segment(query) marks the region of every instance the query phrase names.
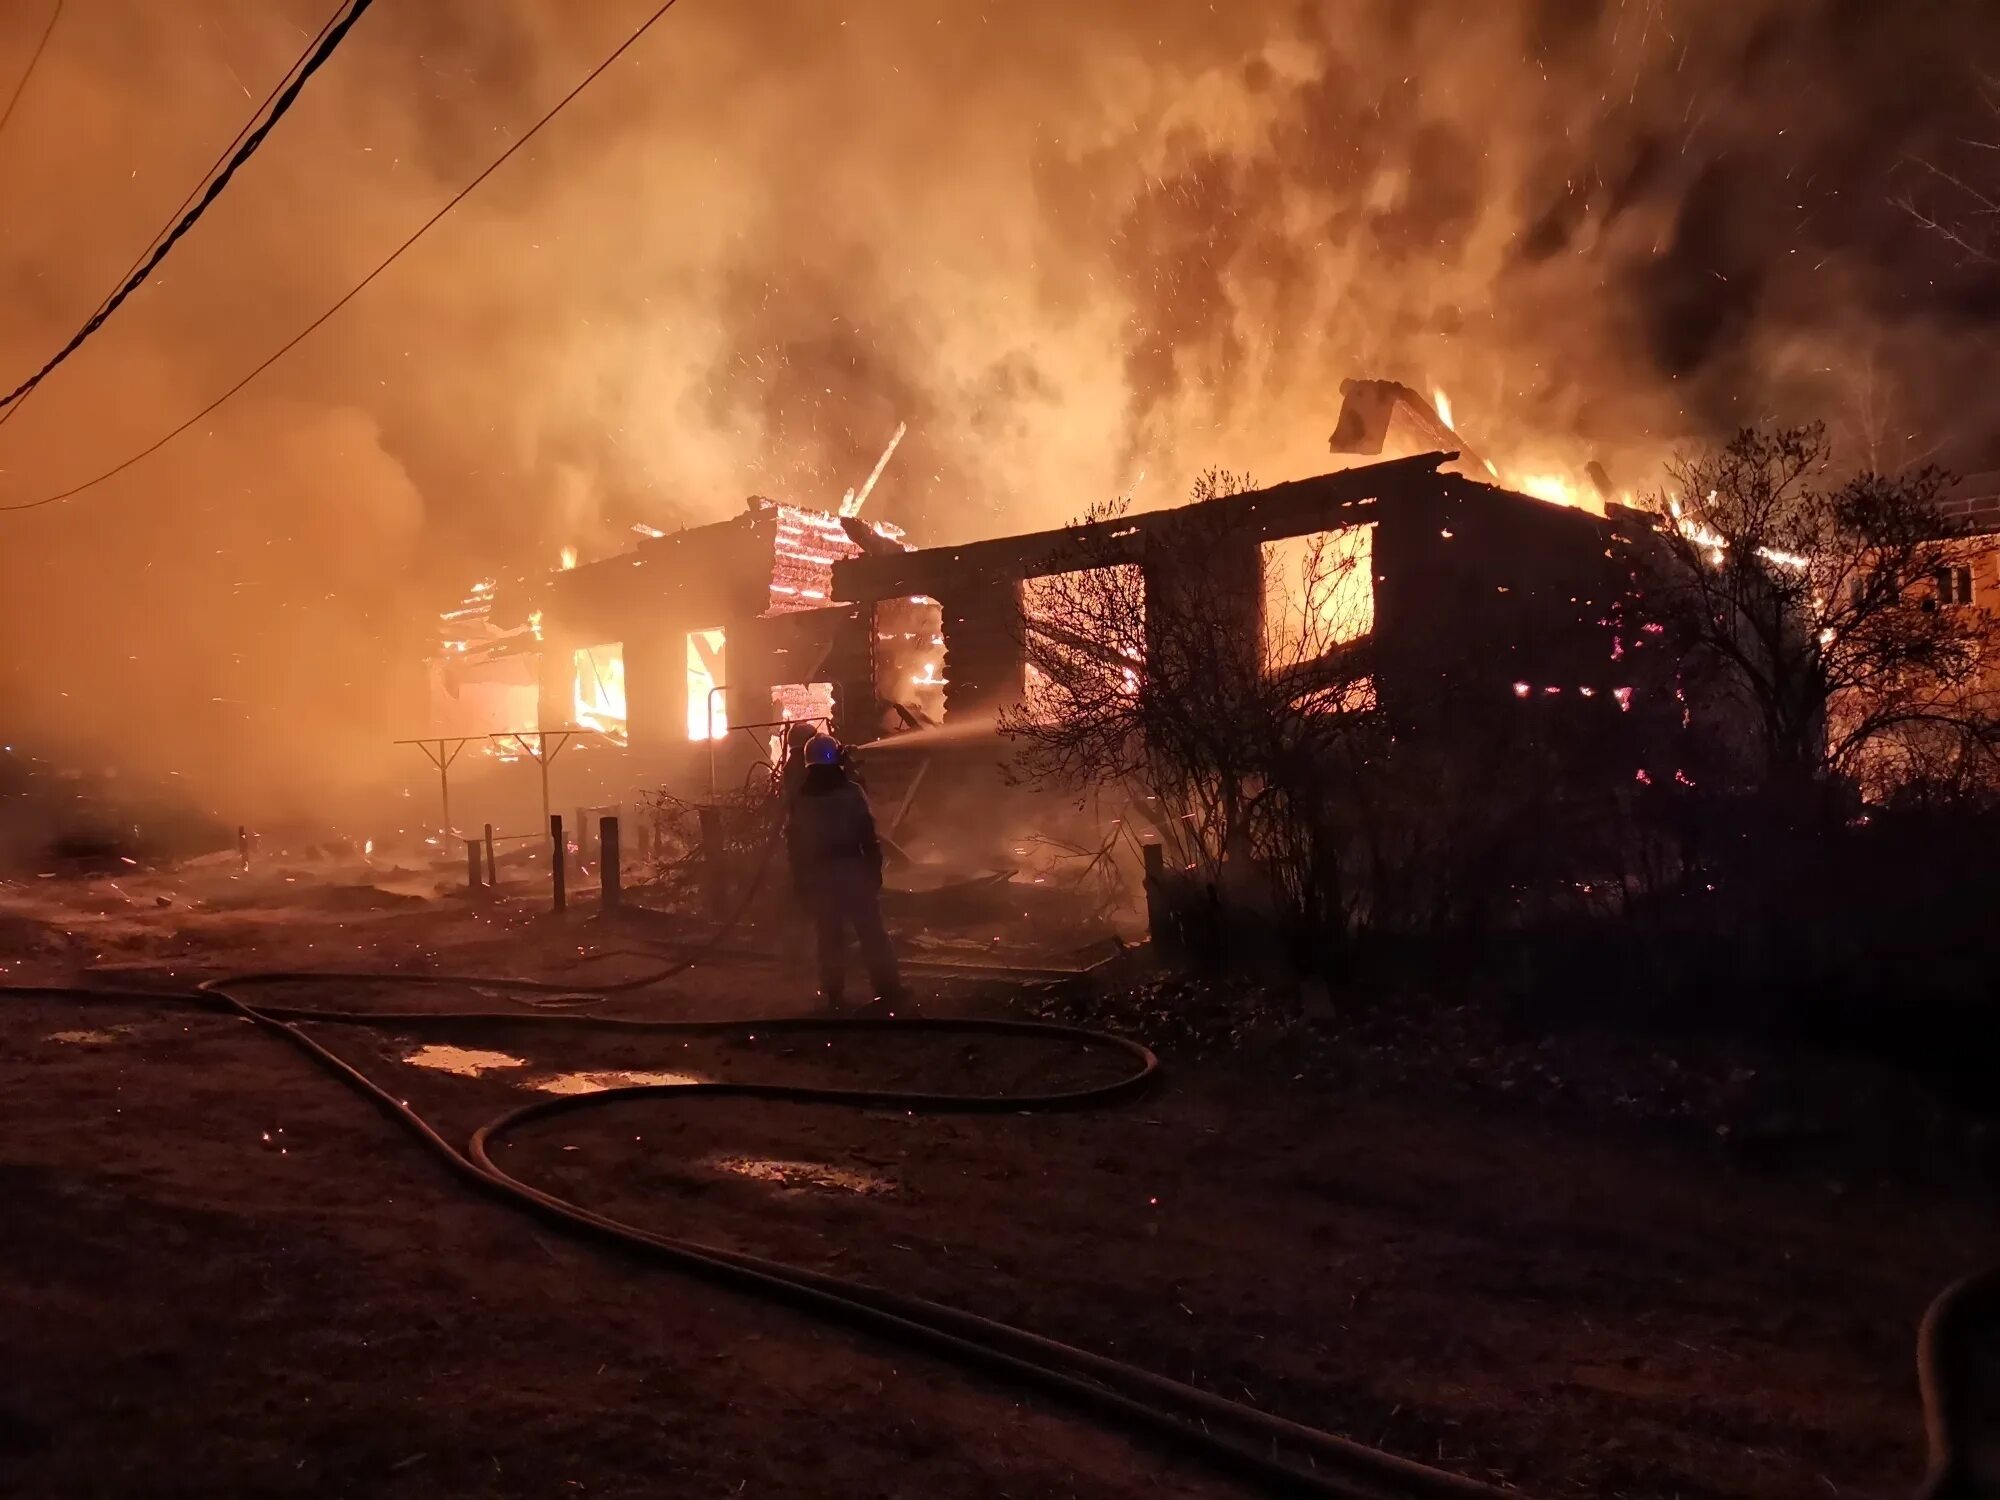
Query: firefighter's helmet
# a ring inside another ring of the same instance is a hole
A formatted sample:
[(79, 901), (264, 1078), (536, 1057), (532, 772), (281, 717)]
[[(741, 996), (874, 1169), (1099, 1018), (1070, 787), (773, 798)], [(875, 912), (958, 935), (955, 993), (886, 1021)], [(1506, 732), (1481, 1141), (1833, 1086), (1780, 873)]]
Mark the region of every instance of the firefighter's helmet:
[(841, 762), (841, 746), (832, 736), (823, 733), (814, 735), (805, 748), (805, 759), (808, 766), (837, 765)]

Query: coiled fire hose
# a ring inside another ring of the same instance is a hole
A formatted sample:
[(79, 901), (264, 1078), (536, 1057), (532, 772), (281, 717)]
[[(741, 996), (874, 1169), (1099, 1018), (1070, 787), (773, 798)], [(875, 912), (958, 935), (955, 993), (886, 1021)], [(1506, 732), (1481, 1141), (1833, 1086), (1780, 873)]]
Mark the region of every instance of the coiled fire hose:
[[(1193, 1387), (1025, 1330), (917, 1297), (653, 1231), (609, 1217), (521, 1180), (496, 1163), (491, 1152), (504, 1138), (533, 1121), (641, 1098), (691, 1100), (722, 1097), (932, 1113), (1005, 1113), (1102, 1107), (1132, 1098), (1150, 1086), (1159, 1065), (1150, 1050), (1132, 1041), (1075, 1028), (1007, 1020), (807, 1017), (719, 1021), (668, 1021), (500, 1011), (357, 1011), (252, 1003), (245, 994), (279, 984), (400, 983), (478, 987), (516, 993), (580, 993), (574, 986), (459, 976), (307, 972), (233, 976), (207, 981), (193, 992), (56, 986), (6, 987), (7, 996), (191, 1005), (241, 1016), (290, 1043), (412, 1133), (464, 1182), (565, 1230), (867, 1333), (884, 1336), (1061, 1400), (1104, 1420), (1173, 1445), (1275, 1494), (1339, 1497), (1343, 1500), (1495, 1500), (1503, 1491), (1279, 1418)], [(416, 1111), (304, 1030), (302, 1022), (383, 1027), (485, 1023), (685, 1036), (840, 1032), (1007, 1036), (1114, 1049), (1131, 1058), (1132, 1070), (1111, 1083), (1046, 1094), (971, 1095), (723, 1082), (631, 1086), (537, 1100), (480, 1125), (463, 1148), (452, 1144)]]
[[(206, 981), (192, 993), (68, 986), (4, 986), (0, 995), (186, 1005), (239, 1015), (291, 1044), (409, 1131), (467, 1184), (569, 1232), (872, 1335), (887, 1338), (1064, 1402), (1099, 1419), (1172, 1446), (1268, 1493), (1364, 1500), (1497, 1500), (1510, 1492), (1308, 1427), (1110, 1358), (941, 1303), (631, 1225), (524, 1182), (494, 1162), (491, 1148), (530, 1122), (636, 1099), (741, 1098), (929, 1113), (1011, 1113), (1104, 1107), (1132, 1098), (1152, 1084), (1158, 1059), (1140, 1043), (1079, 1028), (1006, 1020), (800, 1017), (754, 1020), (662, 1021), (563, 1014), (468, 1011), (356, 1011), (251, 1003), (245, 993), (278, 985), (358, 983), (465, 986), (522, 995), (586, 993), (575, 986), (488, 977), (307, 971), (233, 976)], [(817, 1032), (995, 1035), (1113, 1049), (1131, 1058), (1131, 1072), (1108, 1084), (1037, 1095), (967, 1095), (726, 1082), (629, 1086), (538, 1100), (480, 1125), (463, 1148), (453, 1145), (418, 1113), (301, 1028), (302, 1023), (405, 1027), (483, 1022), (674, 1035)], [(1983, 1493), (1964, 1479), (1954, 1430), (1964, 1418), (1951, 1380), (1957, 1311), (1969, 1301), (1994, 1302), (1993, 1272), (1948, 1289), (1926, 1315), (1918, 1353), (1932, 1461), (1922, 1494), (1935, 1498)], [(607, 994), (644, 988), (686, 971), (735, 926), (755, 889), (708, 943), (663, 971), (586, 991)]]

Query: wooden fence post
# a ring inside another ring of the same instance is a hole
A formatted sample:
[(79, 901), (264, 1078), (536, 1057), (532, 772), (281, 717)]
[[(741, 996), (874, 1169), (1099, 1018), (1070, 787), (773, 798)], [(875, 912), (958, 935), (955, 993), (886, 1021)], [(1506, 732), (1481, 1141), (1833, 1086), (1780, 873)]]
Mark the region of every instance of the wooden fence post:
[(1163, 846), (1155, 841), (1141, 845), (1144, 868), (1144, 884), (1148, 921), (1148, 932), (1156, 953), (1162, 953), (1170, 944), (1167, 923), (1168, 898), (1164, 887), (1165, 871)]
[(611, 815), (600, 818), (599, 851), (601, 870), (601, 909), (608, 911), (618, 909), (622, 902), (620, 824), (617, 816)]
[(550, 821), (552, 889), (554, 910), (560, 912), (566, 909), (566, 857), (567, 853), (562, 816), (558, 814), (551, 814)]

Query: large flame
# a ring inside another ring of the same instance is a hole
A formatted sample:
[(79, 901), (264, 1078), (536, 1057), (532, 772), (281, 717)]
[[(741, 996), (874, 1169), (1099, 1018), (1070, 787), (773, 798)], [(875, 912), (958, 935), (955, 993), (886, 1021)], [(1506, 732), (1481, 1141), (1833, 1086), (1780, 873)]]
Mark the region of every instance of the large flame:
[(1502, 481), (1510, 488), (1557, 505), (1601, 512), (1601, 504), (1588, 489), (1562, 474), (1550, 472), (1533, 472), (1519, 473), (1502, 470)]
[(580, 727), (597, 730), (621, 745), (628, 740), (628, 712), (622, 642), (577, 649), (574, 656), (573, 721)]
[(696, 741), (726, 738), (729, 732), (727, 708), (726, 634), (722, 627), (689, 632), (686, 637), (687, 726), (689, 739)]

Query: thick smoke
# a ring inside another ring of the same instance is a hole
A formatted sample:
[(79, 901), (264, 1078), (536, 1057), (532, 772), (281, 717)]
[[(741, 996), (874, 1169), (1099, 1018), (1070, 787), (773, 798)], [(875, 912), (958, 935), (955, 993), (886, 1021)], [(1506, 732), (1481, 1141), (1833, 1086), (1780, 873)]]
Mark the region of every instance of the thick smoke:
[[(1855, 459), (1995, 466), (1996, 285), (1896, 205), (1915, 180), (1996, 125), (1979, 92), (2000, 41), (1982, 0), (1518, 0), (1500, 5), (1272, 0), (684, 0), (653, 34), (354, 306), (200, 429), (77, 503), (0, 521), (0, 713), (104, 760), (230, 788), (234, 808), (316, 807), (371, 780), (412, 709), (394, 697), (431, 616), (477, 575), (546, 566), (565, 542), (608, 551), (636, 520), (666, 526), (729, 514), (752, 491), (825, 504), (862, 476), (899, 420), (912, 430), (870, 507), (934, 542), (1059, 521), (1115, 490), (1165, 505), (1212, 463), (1273, 480), (1325, 468), (1341, 378), (1358, 372), (1448, 389), (1467, 437), (1502, 464), (1547, 472), (1598, 459), (1636, 488), (1671, 448), (1757, 419), (1827, 417)], [(163, 273), (0, 434), (0, 503), (31, 498), (94, 471), (179, 421), (348, 287), (652, 9), (647, 0), (383, 0)], [(0, 367), (10, 384), (87, 312), (323, 19), (328, 0), (72, 0), (0, 149)], [(0, 13), (0, 82), (24, 59), (40, 21), (26, 0)]]

